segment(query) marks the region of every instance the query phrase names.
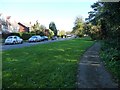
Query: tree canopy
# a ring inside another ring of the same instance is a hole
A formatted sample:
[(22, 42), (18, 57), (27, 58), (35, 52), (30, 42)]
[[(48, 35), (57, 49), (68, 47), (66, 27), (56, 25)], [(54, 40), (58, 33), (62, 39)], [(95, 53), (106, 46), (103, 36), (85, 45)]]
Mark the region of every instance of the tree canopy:
[(83, 18), (81, 16), (77, 16), (79, 17), (76, 17), (74, 24), (73, 31), (72, 29), (72, 33), (76, 35), (81, 36), (83, 35), (83, 31), (84, 23)]
[(57, 36), (57, 30), (56, 26), (54, 22), (50, 22), (49, 26), (49, 30), (50, 28), (54, 33), (55, 36)]
[[(111, 71), (117, 78), (119, 80), (117, 80), (120, 85), (120, 72), (119, 74), (120, 68), (120, 50), (119, 52), (120, 48), (120, 2), (97, 2), (90, 6), (94, 10), (87, 13), (89, 13), (89, 17), (87, 18), (86, 19), (85, 32), (89, 34), (92, 38), (93, 39), (102, 39), (102, 44), (101, 53), (101, 57), (104, 61), (105, 63)], [(102, 1), (104, 0), (100, 0)]]
[(36, 33), (37, 34), (39, 34), (43, 36), (45, 31), (46, 27), (38, 22), (37, 20), (36, 22), (32, 27), (32, 31)]
[(109, 38), (113, 38), (118, 39), (119, 36), (120, 38), (119, 28), (120, 30), (120, 12), (119, 14), (120, 10), (120, 2), (98, 2), (94, 3), (92, 6), (91, 4), (91, 8), (94, 10), (87, 13), (89, 13), (89, 17), (85, 19), (87, 20), (86, 21), (89, 23), (92, 23), (92, 25), (99, 26), (100, 33), (99, 33), (102, 39)]

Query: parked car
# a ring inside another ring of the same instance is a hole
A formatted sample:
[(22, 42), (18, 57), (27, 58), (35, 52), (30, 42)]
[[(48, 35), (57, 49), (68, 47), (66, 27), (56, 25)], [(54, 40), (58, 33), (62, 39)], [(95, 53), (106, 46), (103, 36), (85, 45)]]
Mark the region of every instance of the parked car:
[(42, 40), (42, 37), (38, 35), (33, 35), (35, 36), (30, 37), (28, 41), (29, 42), (38, 42)]
[(48, 42), (48, 37), (46, 36), (42, 36), (42, 41), (43, 41), (47, 40)]
[(8, 36), (5, 40), (5, 44), (15, 44), (20, 43), (18, 44), (22, 43), (21, 44), (23, 43), (23, 39), (19, 38), (21, 37), (15, 36)]
[(52, 39), (53, 40), (57, 40), (58, 39), (57, 36), (53, 36)]

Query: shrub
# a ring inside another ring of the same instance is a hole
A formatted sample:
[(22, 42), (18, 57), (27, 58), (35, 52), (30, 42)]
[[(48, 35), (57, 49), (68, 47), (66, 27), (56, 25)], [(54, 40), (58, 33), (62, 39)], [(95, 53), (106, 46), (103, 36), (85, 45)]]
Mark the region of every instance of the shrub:
[(10, 36), (14, 36), (12, 35), (19, 36), (20, 38), (20, 34), (18, 33), (10, 33)]
[(32, 36), (36, 34), (34, 33), (23, 33), (22, 32), (21, 37), (23, 40), (27, 40)]
[(20, 38), (20, 33), (11, 33), (5, 34), (7, 33), (2, 33), (2, 38), (5, 39), (9, 36), (19, 36)]
[(101, 50), (101, 54), (100, 54), (103, 61), (108, 70), (115, 76), (117, 82), (120, 83), (120, 71), (119, 73), (120, 69), (120, 59), (119, 54), (120, 56), (120, 51), (118, 50), (114, 47), (113, 48), (113, 44), (112, 46), (108, 41), (105, 41), (102, 46)]

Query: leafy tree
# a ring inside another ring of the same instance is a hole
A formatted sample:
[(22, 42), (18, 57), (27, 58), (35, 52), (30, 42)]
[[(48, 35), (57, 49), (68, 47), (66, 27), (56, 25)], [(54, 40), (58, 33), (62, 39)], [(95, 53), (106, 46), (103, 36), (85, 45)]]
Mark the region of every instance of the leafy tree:
[(54, 33), (50, 28), (49, 31), (48, 37), (51, 38), (54, 36)]
[(40, 31), (43, 31), (44, 32), (46, 28), (44, 25), (40, 25)]
[(71, 31), (66, 31), (67, 36), (68, 35), (71, 34)]
[[(116, 28), (119, 28), (120, 24), (120, 17), (119, 19), (120, 13), (119, 14), (120, 10), (120, 3), (116, 2), (97, 2), (92, 5), (91, 6), (93, 9), (93, 11), (90, 11), (89, 14), (89, 18), (86, 19), (87, 21), (92, 23), (94, 25), (100, 25), (101, 27), (101, 37), (103, 37), (103, 39), (108, 38), (113, 38), (113, 37), (117, 39), (118, 39), (118, 37), (120, 34), (118, 34), (118, 29)], [(94, 17), (91, 17), (92, 16)]]
[(66, 34), (65, 30), (61, 30), (60, 32), (59, 30), (59, 35), (61, 36), (66, 35)]
[(80, 15), (80, 17), (76, 17), (76, 21), (75, 19), (73, 30), (72, 33), (76, 34), (74, 35), (82, 36), (83, 35), (83, 31), (84, 23), (83, 19)]
[[(117, 78), (118, 84), (120, 84), (120, 73), (117, 71), (120, 71), (120, 59), (119, 54), (120, 56), (120, 50), (119, 52), (120, 48), (120, 2), (97, 2), (92, 5), (91, 6), (93, 10), (89, 12), (89, 16), (90, 17), (86, 18), (87, 23), (92, 23), (93, 26), (98, 26), (98, 29), (100, 33), (99, 34), (104, 43), (103, 44), (102, 49), (101, 47), (102, 51), (101, 49), (102, 54), (101, 54), (103, 59), (108, 67)], [(95, 27), (94, 28), (90, 29), (91, 30), (87, 32), (94, 31)], [(92, 35), (96, 36), (99, 35), (95, 33)], [(104, 0), (100, 0), (102, 1)]]
[(42, 35), (43, 35), (46, 28), (44, 25), (40, 25), (40, 24), (37, 20), (36, 22), (32, 27), (32, 31), (39, 35), (39, 34)]
[(57, 31), (56, 26), (54, 22), (50, 22), (49, 26), (49, 30), (50, 29), (53, 31), (55, 36), (57, 36)]
[(36, 22), (32, 27), (32, 31), (34, 31), (36, 33), (40, 31), (40, 22), (39, 24), (37, 20)]

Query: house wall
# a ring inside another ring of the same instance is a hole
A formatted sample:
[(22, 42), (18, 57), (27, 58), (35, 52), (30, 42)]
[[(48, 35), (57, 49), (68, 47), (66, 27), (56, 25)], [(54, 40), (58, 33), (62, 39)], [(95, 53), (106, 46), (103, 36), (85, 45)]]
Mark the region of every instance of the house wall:
[(47, 37), (49, 34), (49, 29), (45, 29), (45, 32), (44, 32)]
[(19, 32), (25, 32), (25, 28), (21, 26), (19, 28)]
[(19, 26), (19, 32), (29, 32), (29, 28), (23, 27), (24, 26)]

